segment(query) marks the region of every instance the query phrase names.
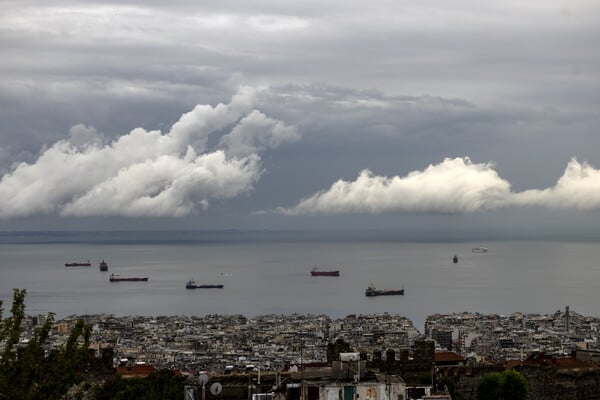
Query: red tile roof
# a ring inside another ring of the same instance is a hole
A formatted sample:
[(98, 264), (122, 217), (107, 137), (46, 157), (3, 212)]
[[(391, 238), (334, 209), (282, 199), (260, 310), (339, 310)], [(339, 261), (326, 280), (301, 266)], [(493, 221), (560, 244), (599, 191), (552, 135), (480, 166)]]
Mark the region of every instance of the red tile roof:
[(466, 361), (465, 360), (465, 359), (459, 355), (453, 352), (447, 351), (445, 352), (436, 352), (434, 356), (434, 362), (437, 363), (444, 362), (442, 363), (454, 362), (458, 363)]

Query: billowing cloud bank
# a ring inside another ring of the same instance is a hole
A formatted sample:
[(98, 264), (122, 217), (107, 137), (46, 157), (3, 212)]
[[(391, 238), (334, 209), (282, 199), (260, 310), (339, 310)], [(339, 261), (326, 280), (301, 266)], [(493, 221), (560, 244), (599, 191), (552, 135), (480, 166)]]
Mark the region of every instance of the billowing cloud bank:
[[(44, 214), (57, 214), (65, 216), (98, 216), (111, 215), (134, 216), (182, 216), (207, 208), (211, 199), (231, 198), (251, 190), (262, 173), (259, 152), (299, 138), (295, 128), (270, 118), (255, 109), (256, 89), (245, 87), (233, 96), (229, 104), (199, 105), (184, 115), (165, 133), (137, 128), (109, 143), (93, 128), (79, 125), (72, 128), (69, 140), (62, 140), (42, 151), (34, 163), (21, 163), (0, 179), (0, 218), (10, 218)], [(208, 149), (208, 135), (228, 130), (215, 149)]]
[(553, 208), (571, 208), (581, 210), (600, 210), (600, 170), (593, 167), (586, 163), (580, 163), (574, 159), (569, 162), (563, 176), (557, 181), (556, 186), (542, 190), (529, 190), (519, 193), (514, 196), (514, 204), (542, 206)]
[(391, 178), (375, 176), (368, 170), (363, 170), (353, 182), (338, 180), (328, 190), (319, 192), (300, 201), (296, 206), (289, 208), (278, 208), (276, 212), (289, 215), (320, 214), (349, 214), (353, 213), (372, 214), (391, 212), (401, 212), (440, 213), (447, 214), (476, 212), (511, 206), (543, 206), (555, 208), (571, 208), (585, 210), (600, 209), (600, 171), (587, 164), (581, 164), (573, 158), (569, 163), (565, 172), (554, 187), (543, 190), (529, 190), (517, 193), (512, 192), (510, 184), (499, 176), (491, 164), (475, 164), (468, 158), (446, 159), (438, 165), (431, 165), (422, 171), (414, 171), (403, 177), (397, 176)]

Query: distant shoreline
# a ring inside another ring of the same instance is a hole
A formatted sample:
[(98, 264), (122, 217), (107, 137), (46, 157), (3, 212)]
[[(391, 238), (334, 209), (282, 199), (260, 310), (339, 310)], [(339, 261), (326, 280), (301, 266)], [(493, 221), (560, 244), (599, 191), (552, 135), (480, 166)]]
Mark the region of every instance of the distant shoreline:
[(101, 244), (133, 243), (140, 244), (207, 243), (296, 242), (300, 241), (311, 242), (369, 241), (378, 242), (435, 242), (448, 243), (525, 240), (534, 241), (595, 242), (600, 242), (600, 231), (577, 231), (517, 230), (456, 230), (452, 229), (388, 230), (249, 230), (224, 229), (222, 230), (35, 230), (0, 231), (0, 244), (96, 243)]

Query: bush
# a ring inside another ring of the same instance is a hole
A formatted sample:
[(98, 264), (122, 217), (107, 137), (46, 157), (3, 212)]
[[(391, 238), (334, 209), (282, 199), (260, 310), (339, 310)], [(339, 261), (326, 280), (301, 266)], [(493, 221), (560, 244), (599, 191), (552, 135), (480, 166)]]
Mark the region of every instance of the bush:
[[(0, 363), (0, 399), (55, 399), (64, 396), (70, 387), (82, 381), (84, 372), (89, 362), (88, 346), (91, 327), (80, 320), (76, 324), (63, 348), (45, 355), (45, 346), (48, 340), (54, 318), (53, 314), (49, 313), (43, 326), (36, 329), (32, 339), (25, 345), (19, 345), (19, 340), (23, 331), (22, 324), (25, 318), (25, 302), (26, 290), (13, 289), (13, 303), (10, 317), (2, 320), (3, 308), (0, 300), (0, 342), (5, 342), (5, 346)], [(83, 343), (78, 345), (79, 337), (83, 337)]]
[(527, 382), (519, 372), (515, 370), (506, 370), (503, 372), (493, 372), (485, 374), (480, 378), (477, 387), (477, 400), (523, 400), (527, 398), (528, 388)]

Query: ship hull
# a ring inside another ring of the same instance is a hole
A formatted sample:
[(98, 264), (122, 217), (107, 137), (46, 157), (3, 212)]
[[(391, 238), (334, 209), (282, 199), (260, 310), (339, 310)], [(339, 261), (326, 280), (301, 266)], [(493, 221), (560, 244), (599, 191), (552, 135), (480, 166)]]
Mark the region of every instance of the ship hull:
[(86, 262), (83, 263), (65, 263), (65, 267), (90, 267), (92, 263)]
[(201, 284), (199, 285), (186, 285), (186, 289), (214, 289), (216, 288), (221, 289), (225, 286), (221, 284), (212, 285), (210, 284)]
[(135, 278), (110, 278), (109, 281), (112, 282), (145, 282), (149, 280), (149, 278), (137, 278), (133, 277)]
[(391, 295), (404, 295), (404, 291), (405, 290), (402, 289), (398, 290), (381, 290), (369, 291), (364, 294), (368, 297), (384, 296)]
[(339, 276), (339, 271), (311, 271), (311, 276)]
[(404, 289), (400, 289), (398, 290), (376, 290), (372, 292), (367, 292), (366, 291), (365, 296), (369, 297), (384, 296), (404, 296)]
[(372, 285), (370, 285), (365, 291), (365, 295), (368, 297), (384, 296), (397, 295), (404, 295), (404, 288), (400, 289), (376, 289), (376, 287)]
[(145, 282), (149, 280), (149, 278), (147, 277), (120, 277), (115, 275), (111, 275), (109, 278), (110, 283), (111, 282)]

